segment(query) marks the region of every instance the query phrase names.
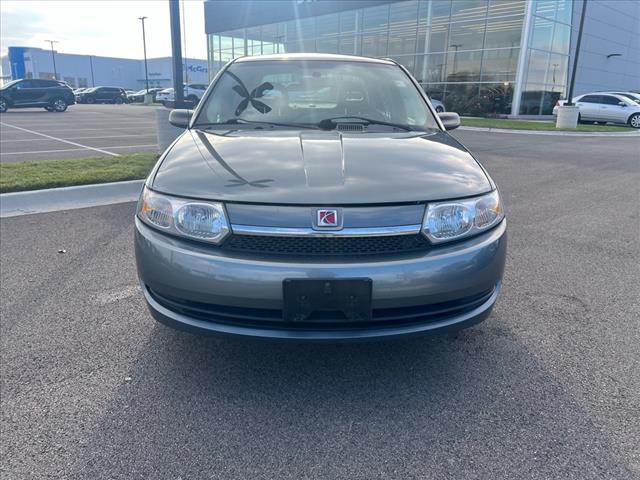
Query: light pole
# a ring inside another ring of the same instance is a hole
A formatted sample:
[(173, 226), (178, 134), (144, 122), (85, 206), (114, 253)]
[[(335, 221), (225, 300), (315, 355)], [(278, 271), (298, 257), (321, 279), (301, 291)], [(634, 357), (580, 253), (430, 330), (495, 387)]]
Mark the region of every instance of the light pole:
[(181, 48), (180, 6), (177, 0), (169, 0), (171, 38), (172, 48), (173, 70), (174, 102), (174, 106), (178, 109), (185, 108), (184, 103), (183, 80), (183, 74), (184, 76)]
[(55, 43), (59, 43), (58, 41), (52, 40), (45, 40), (45, 42), (49, 42), (51, 47), (51, 51), (53, 64), (54, 74), (54, 79), (57, 80), (57, 70), (55, 60), (54, 42)]
[(566, 105), (571, 106), (573, 105), (572, 101), (575, 81), (580, 50), (584, 23), (587, 4), (587, 0), (584, 0), (583, 2), (579, 26), (577, 39), (575, 51), (575, 56), (573, 64), (572, 72), (570, 80), (569, 88)]
[(579, 107), (572, 102), (573, 96), (575, 81), (580, 50), (585, 17), (587, 5), (587, 0), (583, 0), (577, 39), (573, 62), (573, 66), (569, 83), (567, 99), (564, 103), (558, 107), (556, 121), (556, 128), (567, 128), (576, 129), (579, 119)]
[(148, 94), (149, 89), (148, 74), (147, 60), (146, 49), (146, 44), (145, 25), (145, 21), (148, 17), (144, 16), (142, 17), (138, 17), (142, 24), (143, 46), (144, 57), (145, 73), (145, 77), (146, 93)]

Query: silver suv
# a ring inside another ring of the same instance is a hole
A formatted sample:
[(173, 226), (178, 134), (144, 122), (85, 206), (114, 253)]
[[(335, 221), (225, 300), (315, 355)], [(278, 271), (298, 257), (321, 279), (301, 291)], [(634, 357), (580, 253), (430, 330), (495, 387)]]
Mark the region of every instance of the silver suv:
[(291, 54), (241, 58), (227, 64), (214, 80), (195, 112), (174, 109), (170, 122), (187, 130), (160, 158), (141, 194), (135, 220), (135, 250), (141, 287), (153, 317), (164, 323), (181, 329), (286, 339), (333, 340), (391, 337), (463, 328), (487, 318), (500, 291), (506, 252), (506, 221), (496, 185), (472, 155), (445, 131), (460, 125), (456, 113), (437, 114), (419, 85), (401, 65), (389, 60), (322, 54)]

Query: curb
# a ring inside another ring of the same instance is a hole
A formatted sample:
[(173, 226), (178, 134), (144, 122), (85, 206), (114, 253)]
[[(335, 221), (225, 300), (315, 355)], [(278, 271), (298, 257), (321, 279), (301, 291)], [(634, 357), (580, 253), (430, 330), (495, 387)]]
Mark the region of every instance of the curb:
[(547, 131), (525, 130), (493, 128), (465, 126), (460, 126), (457, 130), (473, 131), (497, 133), (533, 135), (561, 136), (576, 137), (640, 137), (640, 132), (565, 132)]
[(128, 181), (67, 187), (11, 193), (0, 194), (0, 218), (4, 218), (25, 215), (84, 208), (137, 201), (145, 180)]

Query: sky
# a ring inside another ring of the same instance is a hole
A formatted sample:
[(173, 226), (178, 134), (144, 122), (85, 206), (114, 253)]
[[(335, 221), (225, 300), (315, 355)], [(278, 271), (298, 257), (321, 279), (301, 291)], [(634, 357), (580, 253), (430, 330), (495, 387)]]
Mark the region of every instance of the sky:
[[(61, 53), (85, 54), (143, 59), (142, 30), (138, 17), (147, 16), (145, 23), (147, 50), (147, 58), (171, 56), (169, 0), (46, 0), (42, 1), (28, 0), (0, 0), (0, 55), (6, 55), (8, 46), (51, 47), (45, 40), (58, 40), (54, 48)], [(181, 0), (181, 10), (185, 27), (183, 33), (183, 55), (192, 58), (207, 59), (203, 0)]]

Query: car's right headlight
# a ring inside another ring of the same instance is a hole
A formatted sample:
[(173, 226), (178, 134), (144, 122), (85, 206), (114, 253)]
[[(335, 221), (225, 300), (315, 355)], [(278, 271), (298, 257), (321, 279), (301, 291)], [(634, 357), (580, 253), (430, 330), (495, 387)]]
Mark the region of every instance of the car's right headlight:
[(428, 204), (423, 223), (423, 232), (432, 243), (440, 243), (462, 239), (486, 231), (498, 224), (505, 217), (498, 191), (495, 190), (487, 194), (473, 198), (431, 203)]
[(192, 239), (218, 244), (226, 237), (230, 230), (223, 204), (216, 202), (189, 200), (158, 193), (151, 190), (145, 186), (138, 203), (137, 212), (138, 217), (146, 224), (172, 234)]

